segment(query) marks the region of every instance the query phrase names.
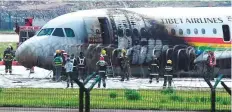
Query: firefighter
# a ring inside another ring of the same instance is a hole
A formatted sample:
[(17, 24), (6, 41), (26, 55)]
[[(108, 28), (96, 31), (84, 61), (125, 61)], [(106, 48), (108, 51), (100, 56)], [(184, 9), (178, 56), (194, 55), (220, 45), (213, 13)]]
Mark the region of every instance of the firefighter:
[(67, 59), (66, 61), (65, 68), (67, 76), (67, 87), (66, 88), (70, 87), (69, 86), (69, 83), (71, 83), (71, 87), (73, 88), (73, 80), (71, 79), (71, 75), (73, 75), (73, 63), (69, 60), (71, 59)]
[(106, 50), (102, 49), (101, 52), (101, 56), (106, 56)]
[(4, 55), (3, 58), (4, 56), (5, 69), (5, 73), (8, 73), (8, 69), (10, 74), (12, 73), (12, 67), (13, 55), (11, 51), (11, 48), (9, 47), (4, 51)]
[(86, 77), (84, 77), (86, 73), (86, 60), (84, 56), (84, 53), (82, 52), (80, 52), (80, 56), (77, 58), (78, 66), (78, 73), (79, 81), (81, 78), (84, 82), (84, 78)]
[(74, 55), (75, 54), (71, 54), (70, 60), (73, 64), (73, 74), (71, 75), (75, 76), (77, 73), (77, 60)]
[(64, 66), (66, 61), (65, 56), (65, 50), (61, 50), (60, 53), (60, 57), (61, 55), (63, 62), (63, 64)]
[[(56, 72), (55, 66), (53, 66), (53, 76), (52, 80), (55, 80)], [(60, 50), (56, 50), (56, 52), (54, 54), (54, 60), (60, 53), (61, 55), (61, 51)]]
[(211, 81), (212, 80), (214, 79), (214, 68), (216, 64), (216, 59), (213, 52), (211, 51), (208, 52), (207, 63), (207, 75)]
[(56, 57), (55, 57), (53, 61), (54, 63), (55, 71), (56, 77), (56, 81), (60, 81), (61, 74), (62, 70), (63, 60), (60, 53), (59, 54), (58, 53)]
[(30, 67), (30, 73), (34, 73), (34, 65), (31, 69)]
[(149, 74), (150, 78), (149, 83), (152, 83), (152, 78), (155, 77), (156, 77), (157, 84), (159, 81), (159, 65), (156, 55), (154, 55), (152, 61), (150, 62), (148, 70), (149, 70), (150, 74), (150, 76)]
[(163, 86), (166, 87), (167, 83), (168, 80), (168, 86), (171, 87), (171, 86), (173, 75), (172, 70), (173, 72), (172, 64), (172, 60), (168, 59), (167, 62), (166, 66), (165, 67), (164, 81), (164, 82)]
[(129, 61), (126, 55), (126, 52), (123, 48), (122, 52), (122, 56), (120, 58), (120, 62), (121, 74), (122, 78), (121, 81), (125, 81), (124, 80), (126, 76), (127, 80), (129, 80), (129, 75), (128, 71), (129, 67), (129, 62), (127, 61)]
[(106, 61), (105, 61), (103, 56), (101, 56), (100, 59), (96, 64), (98, 72), (100, 76), (100, 80), (98, 84), (98, 88), (100, 88), (101, 82), (102, 79), (104, 89), (106, 86), (106, 82), (105, 81), (106, 77), (106, 73), (107, 65), (108, 65)]
[(61, 74), (62, 76), (66, 76), (66, 74), (64, 66), (66, 63), (66, 58), (67, 60), (66, 56), (67, 58), (67, 53), (65, 53), (65, 50), (61, 50), (60, 53), (60, 55), (63, 61), (62, 66)]
[(109, 57), (108, 57), (105, 49), (102, 49), (101, 52), (100, 56), (103, 56), (105, 61), (108, 63), (109, 63)]

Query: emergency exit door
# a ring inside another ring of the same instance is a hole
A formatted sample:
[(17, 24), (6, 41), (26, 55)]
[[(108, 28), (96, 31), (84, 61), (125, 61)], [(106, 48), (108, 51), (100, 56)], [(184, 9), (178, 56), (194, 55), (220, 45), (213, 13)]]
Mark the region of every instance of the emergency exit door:
[(231, 36), (230, 34), (230, 30), (229, 25), (222, 25), (223, 35), (223, 39), (225, 42), (229, 42), (231, 39), (230, 35)]
[(98, 19), (100, 24), (101, 32), (101, 36), (103, 41), (101, 42), (104, 44), (110, 44), (111, 42), (110, 34), (109, 29), (109, 23), (108, 18), (104, 17), (99, 17)]

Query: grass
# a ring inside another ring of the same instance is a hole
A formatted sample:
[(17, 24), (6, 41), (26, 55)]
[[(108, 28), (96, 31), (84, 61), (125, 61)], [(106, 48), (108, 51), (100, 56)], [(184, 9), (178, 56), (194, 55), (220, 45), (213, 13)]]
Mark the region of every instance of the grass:
[[(91, 90), (91, 108), (96, 109), (144, 109), (179, 110), (210, 110), (210, 91), (185, 90), (187, 91), (181, 90), (177, 90), (171, 94), (165, 94), (159, 90), (139, 90), (135, 91), (142, 97), (137, 100), (127, 100), (125, 93), (128, 90), (112, 90), (108, 89), (106, 90), (96, 89)], [(49, 107), (74, 108), (78, 108), (78, 103), (79, 95), (78, 89), (49, 89), (27, 88), (10, 88), (8, 89), (4, 88), (0, 94), (0, 106), (5, 106), (10, 107), (8, 106), (19, 107)], [(231, 110), (231, 100), (229, 95), (224, 91), (217, 91), (217, 98), (216, 102), (217, 110)], [(117, 97), (111, 98), (108, 95), (114, 93), (112, 94), (117, 94)]]
[(15, 51), (17, 44), (16, 42), (1, 42), (0, 45), (0, 58), (4, 57), (3, 56), (4, 51), (8, 46), (10, 43), (13, 47)]

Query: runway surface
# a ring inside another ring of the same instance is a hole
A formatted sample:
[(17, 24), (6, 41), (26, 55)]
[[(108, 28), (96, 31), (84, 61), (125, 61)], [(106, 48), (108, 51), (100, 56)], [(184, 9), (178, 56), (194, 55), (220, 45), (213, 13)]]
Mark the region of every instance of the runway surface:
[(19, 40), (19, 36), (16, 34), (0, 34), (0, 42), (18, 42)]
[[(0, 107), (0, 112), (79, 112), (78, 109), (71, 109), (55, 108), (14, 108), (8, 107), (10, 108), (6, 107)], [(164, 110), (166, 111), (158, 110), (122, 110), (106, 109), (92, 109), (89, 111), (94, 112), (187, 112), (185, 111), (168, 111)], [(202, 111), (187, 111), (190, 112), (204, 112)]]
[[(52, 75), (52, 71), (49, 71), (41, 68), (35, 67), (35, 73), (33, 74), (29, 74), (29, 70), (26, 70), (26, 68), (22, 66), (13, 66), (13, 70), (12, 75), (8, 74), (5, 74), (4, 67), (5, 66), (0, 66), (0, 87), (5, 88), (18, 88), (22, 87), (43, 88), (66, 88), (66, 81), (56, 82), (51, 80)], [(106, 89), (162, 89), (163, 82), (163, 78), (160, 78), (159, 84), (155, 80), (150, 85), (148, 77), (144, 79), (138, 78), (133, 78), (133, 77), (128, 81), (121, 82), (119, 77), (112, 78), (108, 77), (106, 81), (107, 85)], [(172, 84), (174, 88), (179, 89), (190, 89), (197, 88), (195, 89), (204, 88), (209, 88), (203, 78), (174, 78)], [(232, 88), (232, 83), (231, 79), (222, 79), (225, 83), (227, 85)], [(91, 82), (94, 82), (91, 79), (87, 85), (87, 87), (90, 86)], [(219, 88), (223, 88), (221, 84), (220, 84), (216, 87)], [(74, 84), (74, 88), (78, 88), (78, 86)], [(214, 82), (216, 81), (211, 81), (212, 84), (216, 83)], [(96, 84), (94, 88), (98, 87), (97, 86)]]

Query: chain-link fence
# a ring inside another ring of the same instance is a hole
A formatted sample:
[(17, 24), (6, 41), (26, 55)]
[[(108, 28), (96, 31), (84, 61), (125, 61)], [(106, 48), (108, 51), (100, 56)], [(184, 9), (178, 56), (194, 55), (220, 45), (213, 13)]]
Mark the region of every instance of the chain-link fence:
[[(210, 90), (206, 88), (202, 89), (192, 88), (185, 89), (183, 88), (181, 89), (170, 89), (146, 90), (117, 89), (95, 89), (91, 91), (90, 96), (91, 97), (90, 104), (91, 109), (130, 109), (135, 110), (133, 109), (140, 110), (184, 110), (182, 111), (199, 110), (210, 111), (211, 105), (210, 107), (211, 102), (210, 95)], [(47, 107), (52, 108), (50, 107), (74, 108), (78, 108), (79, 102), (79, 94), (78, 89), (49, 89), (27, 88), (5, 88), (1, 90), (0, 97), (0, 106), (15, 107)], [(221, 89), (216, 89), (216, 111), (231, 111), (231, 99), (229, 95), (225, 90)]]

